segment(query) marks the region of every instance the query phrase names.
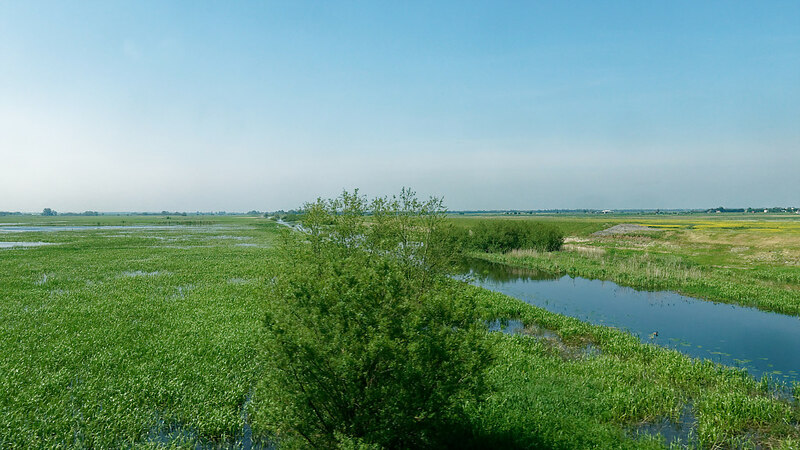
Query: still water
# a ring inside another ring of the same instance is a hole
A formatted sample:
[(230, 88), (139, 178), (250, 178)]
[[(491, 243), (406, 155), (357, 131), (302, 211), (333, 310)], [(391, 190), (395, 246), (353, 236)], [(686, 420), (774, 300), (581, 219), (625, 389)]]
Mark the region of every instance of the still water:
[(750, 374), (758, 378), (766, 374), (785, 382), (800, 381), (800, 318), (762, 311), (757, 309), (699, 300), (672, 292), (652, 292), (635, 290), (607, 281), (584, 279), (523, 269), (477, 260), (469, 260), (466, 269), (475, 279), (474, 283), (490, 290), (502, 293), (553, 312), (574, 317), (595, 324), (620, 328), (640, 337), (642, 341), (678, 350), (692, 357), (708, 359), (727, 365), (746, 368)]
[(3, 241), (5, 242), (0, 242), (0, 248), (26, 247), (35, 247), (47, 245), (53, 245), (52, 243), (42, 242), (7, 242)]
[(95, 230), (115, 230), (138, 229), (160, 229), (180, 227), (181, 225), (99, 225), (95, 226), (91, 225), (60, 226), (5, 226), (9, 224), (3, 224), (0, 227), (0, 233), (17, 233), (40, 232), (80, 231)]

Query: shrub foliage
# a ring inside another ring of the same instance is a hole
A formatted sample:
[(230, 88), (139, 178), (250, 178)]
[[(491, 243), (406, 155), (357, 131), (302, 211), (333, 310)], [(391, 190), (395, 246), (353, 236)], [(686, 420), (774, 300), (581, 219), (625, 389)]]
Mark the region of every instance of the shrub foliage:
[(564, 233), (558, 228), (548, 224), (523, 220), (504, 220), (492, 219), (479, 221), (474, 227), (461, 229), (460, 233), (461, 247), (467, 250), (475, 250), (487, 252), (505, 252), (515, 249), (533, 249), (541, 251), (558, 251), (564, 243)]
[(304, 233), (286, 231), (281, 242), (281, 258), (267, 294), (265, 351), (269, 364), (260, 389), (268, 405), (255, 413), (275, 433), (282, 445), (324, 447), (362, 445), (396, 448), (441, 447), (464, 419), (464, 408), (481, 401), (488, 391), (483, 374), (493, 358), (483, 323), (474, 312), (476, 300), (444, 275), (449, 264), (446, 237), (450, 235), (440, 199), (418, 201), (412, 191), (404, 190), (398, 197), (378, 198), (369, 202), (356, 191), (332, 200), (320, 200), (304, 206)]

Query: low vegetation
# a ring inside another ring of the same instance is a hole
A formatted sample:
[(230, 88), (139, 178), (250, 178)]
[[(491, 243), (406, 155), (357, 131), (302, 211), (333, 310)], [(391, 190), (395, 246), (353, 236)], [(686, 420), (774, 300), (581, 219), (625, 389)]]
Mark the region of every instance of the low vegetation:
[(576, 217), (566, 222), (561, 218), (559, 226), (579, 231), (568, 238), (561, 252), (519, 251), (486, 253), (473, 251), (472, 256), (497, 262), (582, 277), (605, 279), (636, 288), (656, 290), (674, 290), (694, 297), (755, 307), (765, 310), (800, 316), (800, 229), (800, 221), (791, 217), (772, 221), (734, 220), (728, 218), (716, 220), (693, 217), (659, 220), (644, 217), (639, 223), (653, 227), (652, 231), (603, 236), (589, 234), (592, 228), (582, 228), (594, 224), (596, 228), (613, 225), (608, 217), (601, 223), (593, 219)]
[(263, 326), (263, 261), (270, 258), (277, 224), (223, 217), (206, 226), (166, 226), (159, 218), (123, 217), (77, 217), (66, 219), (58, 217), (37, 218), (25, 225), (58, 225), (135, 224), (149, 228), (80, 229), (69, 231), (35, 231), (0, 234), (0, 240), (53, 242), (45, 247), (0, 249), (0, 448), (114, 448), (171, 444), (186, 447), (232, 445), (244, 437), (246, 402), (263, 364), (256, 351)]
[(519, 320), (529, 330), (549, 330), (555, 334), (554, 338), (507, 334), (495, 333), (498, 355), (490, 375), (498, 390), (475, 416), (477, 430), (494, 437), (505, 436), (504, 446), (518, 448), (657, 448), (668, 443), (646, 432), (649, 424), (664, 423), (684, 432), (679, 446), (707, 448), (794, 448), (800, 444), (800, 410), (797, 397), (793, 402), (781, 398), (776, 386), (767, 379), (757, 382), (743, 370), (724, 367), (708, 361), (694, 360), (675, 351), (641, 343), (637, 337), (609, 327), (591, 325), (576, 319), (552, 313), (504, 295), (481, 290), (480, 313), (488, 320), (502, 317)]
[[(515, 299), (442, 277), (451, 262), (446, 249), (453, 249), (447, 228), (472, 221), (442, 222), (440, 204), (420, 202), (406, 195), (367, 204), (357, 196), (309, 205), (309, 234), (299, 234), (263, 218), (216, 217), (168, 219), (161, 217), (36, 217), (33, 221), (51, 225), (139, 225), (143, 228), (104, 228), (0, 234), (0, 240), (53, 243), (43, 247), (0, 249), (0, 448), (61, 447), (210, 448), (276, 444), (283, 448), (312, 446), (358, 448), (406, 446), (476, 448), (661, 448), (669, 444), (653, 432), (654, 424), (684, 423), (680, 444), (708, 448), (797, 448), (800, 444), (798, 398), (788, 398), (768, 379), (757, 381), (743, 372), (644, 343), (628, 333), (548, 312)], [(501, 258), (549, 267), (564, 264), (620, 267), (621, 273), (645, 272), (643, 279), (692, 282), (744, 260), (755, 281), (784, 290), (796, 281), (784, 263), (757, 257), (777, 235), (792, 252), (792, 232), (673, 227), (645, 236), (590, 237), (613, 218), (591, 223), (544, 219), (570, 236), (561, 251), (524, 250), (502, 254), (474, 251), (485, 258)], [(520, 335), (485, 331), (495, 321), (519, 321), (525, 330)], [(378, 211), (365, 221), (357, 210)]]

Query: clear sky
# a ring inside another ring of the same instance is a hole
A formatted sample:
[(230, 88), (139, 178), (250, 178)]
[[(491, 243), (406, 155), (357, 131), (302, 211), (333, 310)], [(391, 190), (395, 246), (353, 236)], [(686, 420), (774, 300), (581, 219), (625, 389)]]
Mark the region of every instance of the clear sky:
[(466, 1), (252, 2), (104, 1), (52, 2), (0, 1), (0, 210), (118, 211), (287, 209), (355, 187), (370, 195), (392, 194), (407, 185), (422, 195), (442, 195), (450, 209), (635, 208), (800, 205), (800, 1), (470, 2)]

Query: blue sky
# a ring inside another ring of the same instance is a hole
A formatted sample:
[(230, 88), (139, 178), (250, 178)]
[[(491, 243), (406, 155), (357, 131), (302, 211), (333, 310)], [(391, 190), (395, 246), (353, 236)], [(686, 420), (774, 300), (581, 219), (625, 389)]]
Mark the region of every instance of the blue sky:
[(408, 185), (423, 195), (443, 195), (450, 209), (639, 208), (800, 205), (800, 2), (461, 2), (316, 2), (10, 1), (0, 3), (0, 210), (213, 210), (286, 209), (357, 186), (368, 195), (392, 194)]

